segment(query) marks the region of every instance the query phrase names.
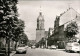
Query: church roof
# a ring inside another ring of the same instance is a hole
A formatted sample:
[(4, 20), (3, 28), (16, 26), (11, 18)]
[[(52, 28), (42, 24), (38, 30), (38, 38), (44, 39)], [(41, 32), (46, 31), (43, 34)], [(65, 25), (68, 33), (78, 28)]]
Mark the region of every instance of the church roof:
[(69, 8), (67, 11), (61, 14), (60, 15), (60, 20), (59, 24), (62, 25), (76, 18), (76, 16), (80, 16), (80, 14), (72, 8)]
[(42, 14), (42, 12), (40, 12), (38, 17), (37, 20), (44, 20), (44, 18)]

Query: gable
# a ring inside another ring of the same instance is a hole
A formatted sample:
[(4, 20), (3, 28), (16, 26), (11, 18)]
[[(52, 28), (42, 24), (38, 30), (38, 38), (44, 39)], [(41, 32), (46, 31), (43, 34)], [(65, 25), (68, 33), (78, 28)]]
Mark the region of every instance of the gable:
[(60, 25), (62, 25), (76, 18), (76, 16), (80, 16), (80, 14), (72, 8), (69, 9), (60, 16), (59, 26)]

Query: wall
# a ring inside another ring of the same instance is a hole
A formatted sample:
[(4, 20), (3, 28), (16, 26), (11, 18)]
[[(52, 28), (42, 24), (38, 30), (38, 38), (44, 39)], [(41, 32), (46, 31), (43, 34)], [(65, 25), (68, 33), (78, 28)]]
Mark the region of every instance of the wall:
[(45, 30), (36, 30), (36, 42), (39, 42), (44, 36), (45, 38)]

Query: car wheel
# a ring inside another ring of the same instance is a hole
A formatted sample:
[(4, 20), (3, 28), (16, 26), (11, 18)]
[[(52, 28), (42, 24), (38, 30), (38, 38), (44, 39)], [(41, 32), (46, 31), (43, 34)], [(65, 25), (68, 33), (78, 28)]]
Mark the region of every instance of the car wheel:
[(56, 50), (56, 48), (53, 49)]
[(68, 50), (68, 53), (72, 53), (74, 51)]
[(26, 54), (26, 51), (23, 53)]
[(70, 50), (66, 50), (66, 52), (70, 53)]
[(65, 50), (67, 52), (70, 50)]
[(77, 53), (80, 53), (80, 51), (77, 51)]
[(15, 53), (18, 54), (18, 52)]

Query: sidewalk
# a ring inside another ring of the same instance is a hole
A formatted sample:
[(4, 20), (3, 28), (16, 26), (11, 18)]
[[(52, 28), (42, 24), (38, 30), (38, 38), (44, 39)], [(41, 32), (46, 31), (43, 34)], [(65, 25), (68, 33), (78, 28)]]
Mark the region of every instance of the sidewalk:
[(15, 51), (11, 51), (13, 52), (9, 55), (12, 56), (17, 52)]

